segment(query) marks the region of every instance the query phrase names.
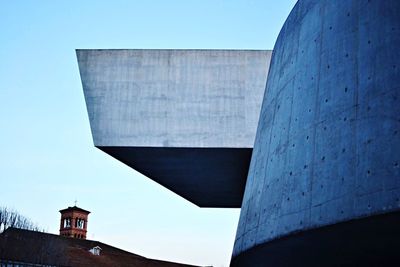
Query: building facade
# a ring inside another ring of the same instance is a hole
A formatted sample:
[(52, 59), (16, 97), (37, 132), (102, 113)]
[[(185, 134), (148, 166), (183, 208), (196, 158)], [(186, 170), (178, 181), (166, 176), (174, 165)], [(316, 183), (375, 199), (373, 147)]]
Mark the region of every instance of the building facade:
[[(202, 59), (199, 54), (181, 52), (178, 58), (160, 52), (161, 59), (147, 52), (135, 59), (135, 51), (77, 51), (78, 59), (94, 142), (99, 148), (201, 207), (242, 207), (231, 263), (232, 266), (363, 266), (400, 265), (400, 255), (395, 248), (399, 248), (400, 232), (398, 225), (400, 218), (400, 48), (400, 0), (298, 0), (281, 30), (274, 48), (266, 84), (261, 91), (260, 98), (245, 102), (251, 93), (249, 80), (263, 80), (259, 77), (266, 66), (258, 63), (262, 53), (247, 57), (237, 55), (232, 58), (210, 51)], [(245, 121), (249, 116), (258, 120), (257, 130), (252, 134), (252, 126)], [(147, 64), (155, 62), (162, 65), (158, 73)], [(159, 90), (158, 83), (171, 84), (165, 91)], [(248, 148), (247, 152), (237, 150), (233, 153), (225, 148)], [(217, 61), (225, 72), (218, 72), (214, 65)], [(247, 68), (240, 68), (240, 60), (246, 60)], [(261, 110), (247, 107), (261, 104)], [(184, 170), (170, 171), (177, 167), (185, 166)], [(152, 93), (140, 97), (139, 92)], [(148, 162), (141, 161), (144, 154)], [(151, 78), (143, 83), (143, 77)], [(183, 91), (179, 85), (185, 84)]]
[(284, 25), (275, 44), (241, 211), (232, 260), (232, 266), (358, 266), (394, 266), (399, 264), (400, 258), (397, 251), (400, 234), (398, 228), (400, 205), (400, 63), (400, 1), (394, 0), (299, 0), (291, 12)]
[(272, 51), (262, 50), (194, 50), (152, 49), (112, 50), (80, 49), (76, 51), (85, 99), (92, 132), (93, 142), (96, 147), (193, 203), (201, 207), (240, 207), (242, 200), (252, 150)]

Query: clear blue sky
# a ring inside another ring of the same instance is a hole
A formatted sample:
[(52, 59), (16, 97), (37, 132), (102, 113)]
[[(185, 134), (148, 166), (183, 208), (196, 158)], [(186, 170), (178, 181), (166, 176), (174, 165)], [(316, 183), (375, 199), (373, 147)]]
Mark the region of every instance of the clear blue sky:
[(93, 147), (75, 53), (76, 48), (189, 48), (272, 49), (280, 29), (296, 0), (203, 0), (107, 1), (1, 0), (0, 7), (0, 205), (14, 208), (52, 233), (58, 233), (59, 223), (59, 210), (73, 205), (76, 198), (80, 207), (90, 210), (88, 238), (98, 240), (147, 257), (202, 265), (227, 266), (230, 260), (240, 209), (201, 209), (190, 203)]

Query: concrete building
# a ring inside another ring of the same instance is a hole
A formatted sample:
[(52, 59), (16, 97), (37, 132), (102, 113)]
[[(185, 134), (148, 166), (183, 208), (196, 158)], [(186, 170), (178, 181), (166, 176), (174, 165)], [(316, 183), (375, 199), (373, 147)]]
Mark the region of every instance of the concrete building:
[[(400, 198), (400, 65), (400, 0), (299, 0), (287, 19), (276, 42), (263, 98), (264, 87), (260, 88), (268, 72), (270, 52), (262, 51), (117, 51), (78, 51), (79, 66), (95, 145), (106, 152), (189, 200), (203, 207), (238, 207), (242, 208), (231, 262), (231, 266), (376, 266), (400, 264), (399, 244)], [(258, 125), (253, 149), (256, 120)]]
[(400, 237), (399, 225), (400, 219), (400, 103), (400, 0), (354, 0), (350, 1), (314, 0), (300, 0), (289, 15), (276, 42), (272, 59), (244, 196), (232, 259), (232, 266), (396, 266), (400, 263), (398, 250)]
[(268, 69), (271, 51), (217, 50), (77, 50), (78, 62), (95, 146), (181, 196), (202, 207), (240, 207), (243, 195)]

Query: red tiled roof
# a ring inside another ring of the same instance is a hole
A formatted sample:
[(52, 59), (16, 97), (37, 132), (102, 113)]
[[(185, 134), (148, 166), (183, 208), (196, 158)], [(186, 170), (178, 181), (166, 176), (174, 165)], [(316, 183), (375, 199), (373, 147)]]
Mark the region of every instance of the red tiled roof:
[[(91, 266), (108, 267), (116, 266), (125, 267), (145, 266), (146, 267), (191, 267), (188, 265), (150, 259), (108, 245), (97, 241), (78, 239), (66, 237), (50, 234), (12, 228), (9, 228), (0, 235), (0, 260), (4, 260), (28, 263), (52, 265), (60, 266), (87, 267)], [(100, 256), (93, 255), (89, 250), (97, 246), (101, 247), (101, 252)]]

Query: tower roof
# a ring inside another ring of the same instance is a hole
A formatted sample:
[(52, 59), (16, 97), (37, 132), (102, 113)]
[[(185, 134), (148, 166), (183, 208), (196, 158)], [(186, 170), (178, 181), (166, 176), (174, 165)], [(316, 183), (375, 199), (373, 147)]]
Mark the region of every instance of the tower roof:
[(65, 209), (60, 210), (59, 212), (62, 213), (69, 211), (78, 211), (89, 214), (91, 212), (86, 210), (85, 210), (76, 206), (72, 206), (74, 207), (69, 207)]

